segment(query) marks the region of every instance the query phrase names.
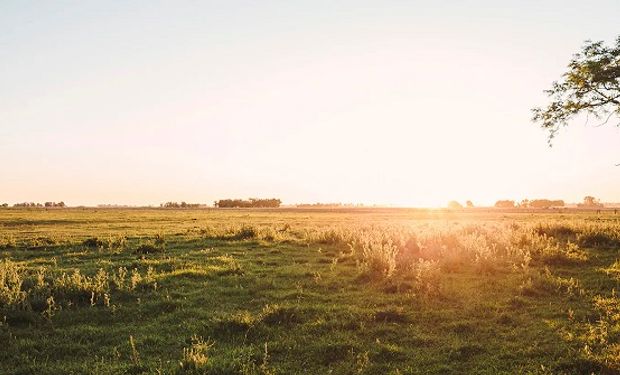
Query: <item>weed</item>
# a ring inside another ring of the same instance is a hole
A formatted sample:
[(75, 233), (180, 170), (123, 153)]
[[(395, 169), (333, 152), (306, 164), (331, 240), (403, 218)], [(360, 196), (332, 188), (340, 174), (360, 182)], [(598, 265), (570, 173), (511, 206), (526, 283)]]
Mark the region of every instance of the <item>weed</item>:
[(199, 371), (207, 369), (209, 362), (209, 350), (213, 347), (214, 343), (209, 341), (206, 341), (201, 337), (195, 335), (191, 338), (191, 342), (190, 346), (183, 349), (182, 357), (180, 363), (181, 370), (186, 373), (199, 373)]

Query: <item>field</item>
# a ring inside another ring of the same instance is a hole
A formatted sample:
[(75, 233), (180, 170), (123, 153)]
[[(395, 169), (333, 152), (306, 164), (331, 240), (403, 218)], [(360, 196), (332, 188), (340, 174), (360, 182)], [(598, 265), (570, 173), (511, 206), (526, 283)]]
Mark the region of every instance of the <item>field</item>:
[(305, 210), (27, 209), (6, 209), (0, 213), (0, 373), (15, 374), (204, 374), (387, 374), (452, 373), (612, 374), (620, 372), (620, 297), (616, 294), (620, 272), (620, 216), (612, 213), (513, 213), (497, 211), (448, 212), (395, 209)]

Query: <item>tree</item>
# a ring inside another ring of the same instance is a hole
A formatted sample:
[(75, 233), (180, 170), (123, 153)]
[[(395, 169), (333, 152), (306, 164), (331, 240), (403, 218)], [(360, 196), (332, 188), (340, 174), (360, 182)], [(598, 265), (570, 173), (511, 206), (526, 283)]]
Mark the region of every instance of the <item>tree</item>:
[(453, 200), (448, 203), (448, 208), (451, 209), (461, 209), (464, 207), (458, 202)]
[(591, 196), (588, 196), (584, 197), (584, 205), (591, 205), (589, 206), (595, 205), (597, 204), (597, 200), (595, 197)]
[(537, 199), (529, 201), (529, 207), (533, 208), (537, 208), (546, 209), (553, 207), (563, 207), (566, 203), (562, 200), (558, 200), (540, 199)]
[(473, 202), (471, 200), (467, 200), (466, 203), (466, 207), (469, 208), (473, 208), (474, 206)]
[(533, 121), (540, 124), (542, 128), (549, 131), (549, 143), (553, 139), (560, 127), (567, 125), (569, 120), (576, 115), (582, 113), (593, 116), (598, 119), (603, 119), (602, 125), (608, 122), (612, 116), (620, 117), (620, 37), (618, 37), (614, 46), (609, 47), (601, 41), (596, 42), (586, 41), (580, 52), (574, 55), (568, 66), (568, 71), (562, 75), (562, 79), (553, 83), (551, 89), (545, 91), (551, 99), (550, 103), (544, 108), (533, 108)]
[(498, 208), (514, 208), (515, 206), (515, 201), (513, 200), (499, 200), (495, 203), (495, 207)]
[(592, 196), (588, 196), (584, 197), (583, 203), (577, 205), (580, 207), (603, 207), (603, 204), (600, 203), (600, 200)]

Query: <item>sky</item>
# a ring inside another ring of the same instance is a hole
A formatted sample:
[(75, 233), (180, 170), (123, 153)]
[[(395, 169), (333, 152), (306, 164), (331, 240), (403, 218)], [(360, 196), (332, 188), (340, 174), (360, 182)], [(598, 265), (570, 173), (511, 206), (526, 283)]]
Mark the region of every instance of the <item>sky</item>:
[(477, 205), (493, 204), (498, 199), (548, 198), (576, 202), (590, 194), (604, 201), (620, 202), (620, 130), (578, 117), (548, 145), (546, 133), (531, 122), (531, 108), (547, 103), (543, 91), (562, 75), (570, 58), (587, 39), (612, 41), (619, 35), (620, 3), (616, 1), (362, 1), (4, 1), (0, 2), (0, 203), (62, 201), (70, 205), (120, 204), (145, 205), (169, 201), (210, 202), (222, 198), (277, 197), (285, 203), (338, 202), (410, 206), (444, 206), (450, 200), (471, 200)]

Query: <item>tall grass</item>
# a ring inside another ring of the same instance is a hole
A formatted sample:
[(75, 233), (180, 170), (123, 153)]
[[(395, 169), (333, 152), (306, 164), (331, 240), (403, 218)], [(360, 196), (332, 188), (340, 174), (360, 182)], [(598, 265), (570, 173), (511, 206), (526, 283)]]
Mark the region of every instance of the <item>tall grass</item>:
[(65, 307), (85, 305), (90, 306), (100, 305), (109, 307), (112, 293), (118, 291), (133, 291), (141, 287), (156, 288), (156, 282), (154, 270), (150, 268), (143, 274), (136, 269), (129, 271), (122, 267), (115, 271), (110, 272), (100, 268), (93, 276), (83, 274), (78, 268), (72, 271), (61, 271), (48, 267), (27, 268), (8, 259), (0, 261), (0, 309), (9, 310), (25, 310), (49, 313), (51, 308), (55, 309)]
[[(581, 246), (609, 246), (620, 238), (620, 231), (614, 225), (539, 222), (518, 225), (513, 223), (489, 225), (484, 223), (437, 227), (376, 226), (344, 226), (306, 229), (305, 242), (340, 247), (344, 254), (355, 258), (361, 272), (371, 279), (380, 280), (407, 275), (426, 285), (422, 289), (437, 289), (428, 282), (439, 284), (441, 278), (437, 276), (442, 272), (459, 272), (470, 269), (485, 273), (494, 273), (498, 271), (513, 271), (527, 272), (531, 263), (554, 264), (586, 262), (588, 258)], [(432, 277), (422, 276), (433, 273)]]

